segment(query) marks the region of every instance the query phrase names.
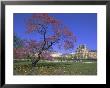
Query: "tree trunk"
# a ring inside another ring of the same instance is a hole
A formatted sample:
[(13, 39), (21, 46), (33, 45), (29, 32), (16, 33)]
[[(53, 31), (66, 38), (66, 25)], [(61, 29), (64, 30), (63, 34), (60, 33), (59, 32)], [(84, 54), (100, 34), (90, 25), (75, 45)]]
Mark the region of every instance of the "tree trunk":
[(36, 67), (36, 65), (39, 60), (39, 58), (35, 60), (32, 60), (32, 67)]
[(36, 67), (36, 65), (40, 59), (40, 55), (38, 53), (38, 58), (33, 60), (32, 61), (32, 67)]

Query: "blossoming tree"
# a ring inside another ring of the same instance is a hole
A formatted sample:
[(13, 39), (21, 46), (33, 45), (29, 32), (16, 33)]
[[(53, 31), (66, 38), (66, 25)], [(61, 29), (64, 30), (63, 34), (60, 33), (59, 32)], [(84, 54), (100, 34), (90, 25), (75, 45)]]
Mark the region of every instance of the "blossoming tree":
[[(24, 41), (23, 48), (19, 49), (18, 48), (18, 52), (22, 51), (21, 52), (20, 56), (30, 56), (32, 59), (32, 66), (35, 67), (38, 61), (42, 59), (43, 57), (43, 59), (47, 59), (49, 60), (53, 59), (51, 55), (49, 54), (52, 54), (48, 51), (51, 50), (53, 46), (58, 45), (59, 48), (59, 44), (61, 48), (62, 47), (67, 50), (67, 49), (71, 49), (74, 48), (74, 43), (76, 42), (76, 38), (73, 33), (73, 32), (70, 31), (69, 28), (68, 28), (64, 25), (57, 19), (56, 19), (48, 14), (46, 13), (36, 13), (32, 14), (32, 17), (28, 18), (26, 22), (26, 32), (27, 34), (31, 34), (33, 33), (37, 35), (35, 36), (40, 38), (37, 40), (32, 40), (34, 39)], [(17, 51), (16, 49), (15, 51)]]

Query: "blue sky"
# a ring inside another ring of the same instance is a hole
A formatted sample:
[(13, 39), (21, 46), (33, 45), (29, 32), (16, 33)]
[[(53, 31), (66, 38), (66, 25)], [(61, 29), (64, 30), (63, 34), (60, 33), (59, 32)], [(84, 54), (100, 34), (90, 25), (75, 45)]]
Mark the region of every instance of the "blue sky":
[[(74, 50), (70, 51), (61, 50), (57, 48), (55, 48), (58, 52), (65, 53), (69, 52), (68, 53), (74, 52), (79, 44), (86, 44), (88, 48), (93, 50), (97, 50), (97, 14), (95, 13), (50, 13), (49, 15), (54, 17), (55, 18), (59, 20), (61, 20), (61, 22), (65, 25), (75, 34), (77, 38), (77, 42), (76, 42)], [(14, 31), (18, 36), (19, 37), (23, 39), (28, 38), (36, 39), (39, 37), (36, 37), (36, 34), (33, 34), (29, 35), (25, 33), (26, 29), (26, 19), (31, 17), (33, 15), (30, 13), (15, 13), (14, 16)]]

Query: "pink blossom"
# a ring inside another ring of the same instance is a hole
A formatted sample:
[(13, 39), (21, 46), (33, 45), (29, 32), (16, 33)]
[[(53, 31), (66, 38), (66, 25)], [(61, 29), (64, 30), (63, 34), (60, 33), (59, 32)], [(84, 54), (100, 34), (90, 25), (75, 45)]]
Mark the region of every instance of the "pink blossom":
[[(27, 20), (26, 24), (27, 30), (26, 28), (27, 33), (32, 33), (32, 32), (36, 33), (36, 36), (38, 36), (37, 34), (41, 35), (42, 36), (42, 40), (37, 41), (35, 40), (26, 40), (24, 44), (23, 48), (15, 48), (14, 51), (15, 58), (24, 58), (26, 56), (30, 55), (34, 56), (36, 53), (44, 59), (52, 60), (54, 58), (50, 55), (52, 54), (48, 52), (50, 48), (52, 48), (53, 45), (57, 43), (61, 40), (63, 41), (61, 41), (63, 45), (60, 45), (66, 49), (69, 49), (74, 47), (74, 44), (76, 40), (76, 38), (73, 34), (69, 29), (69, 28), (66, 27), (58, 20), (46, 13), (36, 13), (32, 15), (32, 17)], [(52, 33), (48, 33), (51, 32), (48, 30), (51, 30)], [(51, 29), (48, 28), (51, 26)], [(48, 35), (49, 34), (51, 35)]]
[(42, 58), (48, 60), (53, 60), (55, 58), (52, 57), (50, 52), (46, 51), (44, 51), (41, 55)]

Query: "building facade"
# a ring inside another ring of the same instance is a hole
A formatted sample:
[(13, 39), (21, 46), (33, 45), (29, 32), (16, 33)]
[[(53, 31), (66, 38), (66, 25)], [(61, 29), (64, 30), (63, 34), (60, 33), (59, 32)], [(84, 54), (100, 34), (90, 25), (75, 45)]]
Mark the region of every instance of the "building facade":
[(89, 58), (92, 59), (97, 59), (97, 51), (95, 50), (90, 50), (89, 53)]
[(73, 58), (78, 59), (97, 59), (97, 54), (96, 50), (89, 50), (86, 45), (82, 44), (80, 45), (79, 45), (75, 52), (75, 57)]

